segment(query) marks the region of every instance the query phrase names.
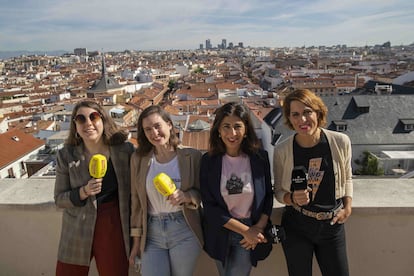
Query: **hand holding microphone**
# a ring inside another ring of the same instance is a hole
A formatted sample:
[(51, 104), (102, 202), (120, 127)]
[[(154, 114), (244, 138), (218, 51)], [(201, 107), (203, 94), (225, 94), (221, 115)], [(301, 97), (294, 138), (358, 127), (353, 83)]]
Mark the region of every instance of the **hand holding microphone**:
[(169, 196), (175, 192), (176, 188), (175, 184), (171, 178), (165, 173), (162, 172), (158, 174), (153, 178), (153, 183), (158, 192), (164, 196)]
[(153, 183), (158, 192), (164, 196), (166, 196), (172, 205), (182, 205), (186, 200), (187, 202), (186, 196), (184, 192), (177, 188), (173, 180), (165, 173), (162, 172), (158, 174), (153, 178)]
[(307, 178), (307, 169), (303, 166), (295, 166), (292, 171), (291, 187), (292, 197), (291, 195), (292, 202), (300, 206), (306, 205), (310, 203), (311, 202), (312, 194), (312, 189), (308, 187)]
[(104, 176), (105, 176), (107, 169), (107, 160), (105, 156), (100, 154), (96, 154), (91, 157), (89, 164), (89, 172), (91, 176), (92, 177), (94, 177), (88, 181), (87, 185), (83, 186), (83, 189), (84, 193), (88, 196), (95, 195), (101, 192), (102, 186), (102, 181)]
[(100, 154), (96, 154), (92, 156), (89, 163), (89, 172), (92, 177), (98, 179), (98, 178), (102, 178), (105, 176), (107, 169), (107, 160), (105, 156)]

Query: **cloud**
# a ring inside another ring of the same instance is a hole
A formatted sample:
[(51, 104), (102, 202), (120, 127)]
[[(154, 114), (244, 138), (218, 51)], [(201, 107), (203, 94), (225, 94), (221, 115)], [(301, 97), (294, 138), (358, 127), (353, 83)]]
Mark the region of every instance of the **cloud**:
[(26, 0), (12, 1), (0, 0), (0, 50), (47, 50), (64, 49), (70, 51), (77, 47), (86, 47), (91, 50), (101, 49), (108, 50), (134, 49), (138, 50), (159, 49), (195, 49), (209, 37), (214, 46), (224, 38), (233, 43), (244, 42), (244, 45), (277, 47), (288, 46), (344, 44), (361, 46), (367, 44), (382, 43), (389, 40), (394, 44), (412, 44), (410, 27), (414, 21), (414, 5), (412, 1), (396, 0), (312, 0), (253, 0), (249, 1), (233, 0), (181, 0), (171, 1), (161, 0), (143, 1), (73, 0), (44, 0), (32, 1)]

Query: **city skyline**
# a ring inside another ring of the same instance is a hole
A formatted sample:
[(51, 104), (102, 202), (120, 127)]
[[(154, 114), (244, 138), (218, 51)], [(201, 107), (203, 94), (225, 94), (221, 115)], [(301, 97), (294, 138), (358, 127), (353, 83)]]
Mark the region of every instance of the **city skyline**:
[(216, 47), (224, 39), (236, 45), (242, 41), (244, 46), (261, 47), (289, 47), (331, 45), (344, 44), (351, 46), (375, 45), (390, 41), (392, 45), (407, 45), (413, 43), (412, 27), (414, 20), (414, 2), (406, 0), (355, 0), (343, 1), (335, 0), (301, 1), (257, 0), (250, 1), (230, 0), (197, 1), (179, 0), (175, 1), (155, 0), (145, 4), (134, 1), (121, 0), (117, 1), (98, 0), (84, 1), (41, 0), (33, 2), (28, 0), (10, 1), (0, 0), (0, 50), (5, 51), (27, 50), (32, 51), (42, 50), (46, 51), (61, 50), (71, 51), (75, 48), (84, 47), (89, 50), (120, 51), (128, 49), (133, 50), (141, 50), (198, 49), (200, 44), (205, 44), (206, 39), (210, 39), (212, 46)]

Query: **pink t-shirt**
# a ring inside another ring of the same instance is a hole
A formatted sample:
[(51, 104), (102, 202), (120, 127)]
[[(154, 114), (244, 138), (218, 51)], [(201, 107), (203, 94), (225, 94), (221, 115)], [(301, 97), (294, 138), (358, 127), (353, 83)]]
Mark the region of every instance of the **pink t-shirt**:
[(236, 157), (232, 157), (226, 154), (224, 154), (222, 162), (222, 167), (220, 189), (225, 202), (231, 215), (235, 218), (248, 218), (250, 217), (252, 202), (253, 204), (254, 191), (249, 157), (245, 154)]

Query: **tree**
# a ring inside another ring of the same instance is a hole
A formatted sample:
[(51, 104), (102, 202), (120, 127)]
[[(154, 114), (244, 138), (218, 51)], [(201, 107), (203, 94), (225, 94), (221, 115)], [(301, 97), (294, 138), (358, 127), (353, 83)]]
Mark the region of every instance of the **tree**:
[(174, 88), (176, 83), (176, 81), (171, 79), (170, 81), (169, 79), (168, 87), (171, 92)]
[(376, 156), (375, 156), (368, 151), (364, 151), (362, 160), (357, 159), (356, 158), (355, 163), (361, 167), (355, 171), (357, 172), (355, 173), (362, 175), (376, 175), (376, 176), (380, 175), (384, 175), (384, 170), (383, 168), (379, 168), (379, 162)]
[(198, 66), (194, 71), (196, 73), (203, 73), (204, 69)]

